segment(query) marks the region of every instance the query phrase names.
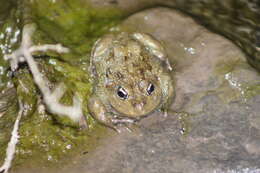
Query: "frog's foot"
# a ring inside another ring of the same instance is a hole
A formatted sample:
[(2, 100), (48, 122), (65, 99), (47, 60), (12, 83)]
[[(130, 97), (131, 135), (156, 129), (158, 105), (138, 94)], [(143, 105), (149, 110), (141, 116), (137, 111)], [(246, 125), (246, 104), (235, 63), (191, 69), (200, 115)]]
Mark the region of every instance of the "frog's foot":
[(159, 113), (162, 114), (163, 117), (166, 118), (168, 117), (168, 113), (169, 111), (172, 112), (168, 109), (163, 107), (164, 108), (161, 108), (157, 111), (161, 112)]
[(123, 132), (124, 130), (124, 129), (128, 131), (128, 132), (132, 132), (133, 131), (130, 126), (134, 124), (137, 124), (135, 123), (139, 120), (138, 119), (123, 117), (117, 117), (117, 116), (113, 118), (112, 117), (111, 121), (113, 124), (112, 128), (119, 133)]
[(130, 124), (121, 124), (123, 123), (112, 126), (112, 129), (116, 131), (117, 133), (121, 133), (125, 131), (132, 132), (133, 132), (132, 127), (131, 129)]
[(174, 70), (173, 69), (168, 59), (165, 60), (168, 70), (170, 71)]
[(116, 125), (119, 124), (135, 124), (137, 121), (137, 119), (130, 118), (124, 117), (123, 118), (119, 117), (116, 117), (111, 119), (112, 123)]
[(163, 117), (166, 118), (168, 117), (168, 112), (169, 111), (165, 110), (163, 112)]

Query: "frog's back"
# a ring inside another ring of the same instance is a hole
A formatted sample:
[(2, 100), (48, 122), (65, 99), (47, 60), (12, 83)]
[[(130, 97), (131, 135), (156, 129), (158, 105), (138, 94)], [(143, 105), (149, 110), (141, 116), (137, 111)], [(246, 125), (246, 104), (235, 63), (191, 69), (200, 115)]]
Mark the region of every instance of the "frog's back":
[(121, 33), (117, 35), (108, 35), (101, 39), (96, 42), (91, 58), (91, 66), (94, 66), (95, 70), (95, 74), (99, 75), (103, 74), (110, 73), (111, 70), (119, 72), (123, 75), (126, 76), (131, 74), (136, 76), (138, 71), (140, 74), (144, 74), (145, 71), (151, 71), (152, 67), (151, 59), (148, 51), (138, 41), (134, 40), (131, 34), (125, 33)]

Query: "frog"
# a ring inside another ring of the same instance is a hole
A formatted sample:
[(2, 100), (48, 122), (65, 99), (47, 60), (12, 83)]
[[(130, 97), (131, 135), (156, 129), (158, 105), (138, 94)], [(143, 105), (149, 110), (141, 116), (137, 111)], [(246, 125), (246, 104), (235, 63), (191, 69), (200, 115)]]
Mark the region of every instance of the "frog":
[(151, 35), (146, 33), (136, 32), (129, 33), (125, 32), (114, 34), (108, 34), (96, 41), (91, 51), (90, 66), (89, 70), (93, 81), (93, 92), (88, 101), (88, 109), (93, 118), (102, 124), (120, 132), (120, 126), (124, 125), (126, 127), (137, 122), (143, 118), (157, 110), (162, 110), (165, 114), (173, 99), (174, 93), (174, 85), (171, 73), (173, 71), (165, 50), (161, 42), (156, 39)]

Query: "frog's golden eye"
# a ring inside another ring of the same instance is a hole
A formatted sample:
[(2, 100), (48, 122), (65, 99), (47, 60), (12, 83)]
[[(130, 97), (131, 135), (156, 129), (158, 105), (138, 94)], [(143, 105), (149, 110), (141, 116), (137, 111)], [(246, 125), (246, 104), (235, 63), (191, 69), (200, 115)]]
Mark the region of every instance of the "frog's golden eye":
[(151, 82), (148, 86), (147, 90), (147, 94), (150, 95), (152, 94), (155, 89), (155, 87)]
[(119, 88), (118, 86), (117, 94), (120, 98), (125, 100), (126, 99), (128, 98), (128, 94), (126, 90), (120, 86)]

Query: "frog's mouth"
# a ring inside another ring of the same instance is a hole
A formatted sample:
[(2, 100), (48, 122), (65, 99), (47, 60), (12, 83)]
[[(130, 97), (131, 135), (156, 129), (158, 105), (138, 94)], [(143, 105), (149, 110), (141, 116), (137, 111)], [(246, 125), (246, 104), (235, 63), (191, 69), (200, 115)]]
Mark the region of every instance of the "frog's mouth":
[(114, 110), (118, 113), (123, 116), (136, 118), (139, 117), (144, 117), (153, 112), (157, 109), (161, 107), (162, 101), (162, 97), (158, 98), (157, 96), (157, 99), (155, 101), (151, 100), (144, 103), (134, 103), (128, 102), (124, 104), (115, 104), (114, 102), (110, 102), (110, 104), (113, 110)]

